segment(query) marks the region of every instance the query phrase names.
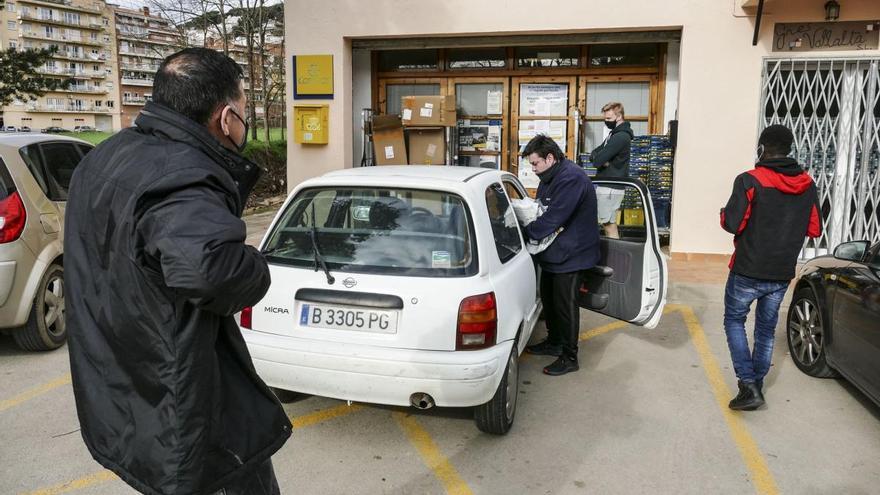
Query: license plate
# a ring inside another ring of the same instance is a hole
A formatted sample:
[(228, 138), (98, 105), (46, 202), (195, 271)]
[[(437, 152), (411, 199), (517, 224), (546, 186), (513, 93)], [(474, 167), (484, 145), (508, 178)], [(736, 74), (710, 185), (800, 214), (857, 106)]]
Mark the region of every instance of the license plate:
[(303, 327), (308, 327), (393, 334), (397, 332), (398, 312), (347, 307), (321, 304), (301, 303), (299, 310), (299, 324)]

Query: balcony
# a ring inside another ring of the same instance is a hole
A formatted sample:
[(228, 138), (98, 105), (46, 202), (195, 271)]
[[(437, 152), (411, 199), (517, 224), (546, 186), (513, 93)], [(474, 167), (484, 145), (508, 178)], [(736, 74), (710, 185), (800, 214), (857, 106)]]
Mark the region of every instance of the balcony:
[(146, 98), (123, 98), (122, 103), (123, 105), (142, 106), (148, 101)]
[(66, 68), (52, 68), (42, 67), (37, 69), (38, 73), (50, 75), (58, 75), (83, 78), (96, 78), (103, 79), (107, 77), (106, 71), (92, 71), (78, 70)]
[(120, 62), (120, 69), (129, 71), (142, 72), (153, 74), (158, 71), (160, 64), (138, 64), (124, 63)]
[(106, 59), (106, 55), (81, 54), (77, 53), (70, 53), (63, 51), (58, 51), (50, 57), (56, 59), (93, 62), (94, 63), (103, 63)]
[(31, 103), (26, 106), (26, 110), (29, 112), (42, 113), (109, 113), (110, 109), (106, 107), (98, 107), (91, 105), (82, 105), (78, 106), (74, 105), (52, 105)]
[(106, 88), (99, 86), (77, 85), (72, 85), (65, 89), (61, 89), (53, 90), (53, 92), (83, 93), (84, 94), (106, 94), (109, 92)]
[(61, 18), (49, 18), (49, 19), (38, 16), (32, 13), (25, 13), (23, 12), (18, 15), (18, 20), (27, 20), (42, 24), (48, 24), (69, 27), (73, 27), (98, 31), (103, 31), (103, 26), (99, 24), (75, 22), (71, 22)]
[(127, 55), (144, 57), (158, 59), (163, 59), (172, 53), (171, 51), (160, 51), (140, 49), (131, 48), (131, 47), (126, 48), (119, 46), (119, 53), (122, 55)]
[(152, 87), (153, 83), (153, 79), (127, 78), (123, 77), (121, 80), (121, 85), (142, 86), (148, 86)]
[(37, 0), (19, 0), (19, 3), (23, 5), (35, 5), (61, 9), (65, 10), (95, 14), (99, 15), (103, 13), (102, 9), (83, 6), (73, 6), (69, 0), (63, 1)]
[(64, 42), (64, 43), (94, 46), (102, 46), (101, 42), (97, 40), (85, 39), (80, 38), (76, 39), (61, 35), (48, 36), (44, 34), (30, 31), (26, 32), (22, 30), (19, 34), (20, 37), (27, 38), (51, 41)]

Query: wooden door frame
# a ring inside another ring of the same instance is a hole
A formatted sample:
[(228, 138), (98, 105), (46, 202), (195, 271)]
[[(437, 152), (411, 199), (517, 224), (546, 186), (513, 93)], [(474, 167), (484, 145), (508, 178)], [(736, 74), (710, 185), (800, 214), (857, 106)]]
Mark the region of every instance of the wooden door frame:
[[(510, 108), (511, 104), (510, 95), (510, 78), (506, 77), (486, 77), (482, 75), (478, 77), (460, 75), (457, 77), (449, 77), (447, 80), (447, 90), (446, 94), (457, 97), (456, 84), (501, 84), (503, 93), (501, 121), (502, 121), (501, 138), (501, 146), (499, 162), (499, 168), (503, 170), (509, 155), (509, 146), (506, 137), (506, 129), (510, 124)], [(488, 120), (496, 120), (499, 116), (490, 116), (486, 116)], [(460, 151), (456, 150), (456, 154)]]
[[(577, 76), (553, 76), (531, 77), (512, 77), (511, 81), (509, 141), (511, 149), (517, 150), (509, 155), (506, 170), (518, 176), (519, 160), (519, 146), (518, 133), (520, 120), (567, 120), (566, 141), (566, 147), (564, 151), (567, 157), (572, 157), (574, 152), (574, 120), (573, 111), (577, 104)], [(521, 84), (543, 84), (545, 83), (568, 84), (569, 88), (568, 95), (568, 105), (566, 117), (520, 117), (519, 112), (519, 89)]]
[(578, 106), (584, 122), (599, 121), (595, 116), (591, 117), (586, 115), (586, 88), (588, 83), (636, 82), (647, 82), (649, 86), (649, 115), (630, 116), (639, 121), (648, 121), (648, 134), (661, 134), (664, 127), (662, 117), (665, 104), (665, 83), (660, 75), (625, 75), (611, 76), (587, 75), (578, 77)]
[(418, 78), (408, 77), (406, 78), (380, 78), (378, 81), (378, 92), (373, 103), (373, 107), (379, 110), (377, 114), (385, 114), (387, 109), (387, 84), (416, 85), (426, 85), (435, 84), (440, 86), (440, 95), (443, 96), (447, 95), (447, 78)]

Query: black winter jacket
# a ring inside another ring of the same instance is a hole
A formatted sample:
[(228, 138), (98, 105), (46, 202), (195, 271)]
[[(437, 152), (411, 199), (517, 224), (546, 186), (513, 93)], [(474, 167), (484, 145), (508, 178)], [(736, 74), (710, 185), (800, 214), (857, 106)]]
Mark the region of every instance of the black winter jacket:
[(594, 186), (584, 171), (569, 159), (556, 164), (540, 176), (541, 181), (537, 190), (536, 197), (547, 209), (541, 216), (524, 228), (526, 235), (533, 239), (543, 239), (561, 227), (563, 230), (550, 245), (547, 249), (538, 254), (537, 258), (543, 270), (553, 273), (569, 273), (591, 268), (598, 263), (600, 256), (600, 249), (596, 194)]
[(598, 170), (595, 178), (629, 177), (630, 147), (634, 133), (629, 122), (622, 122), (614, 128), (606, 141), (591, 152), (590, 161), (595, 165)]
[(139, 491), (149, 494), (210, 494), (253, 470), (279, 449), (290, 435), (291, 425), (277, 399), (257, 375), (233, 314), (260, 301), (271, 283), (267, 264), (259, 252), (245, 243), (245, 225), (240, 218), (246, 198), (259, 175), (258, 166), (221, 146), (202, 126), (162, 106), (148, 102), (133, 128), (123, 130), (91, 151), (72, 175), (66, 212), (64, 273), (69, 292), (67, 320), (73, 386), (83, 439), (94, 458)]
[(727, 204), (721, 211), (721, 227), (734, 235), (735, 250), (729, 264), (730, 269), (735, 273), (758, 279), (783, 281), (794, 278), (798, 254), (803, 247), (805, 236), (818, 237), (821, 232), (821, 216), (816, 187), (811, 177), (791, 158), (765, 160), (757, 163), (755, 168), (738, 176)]

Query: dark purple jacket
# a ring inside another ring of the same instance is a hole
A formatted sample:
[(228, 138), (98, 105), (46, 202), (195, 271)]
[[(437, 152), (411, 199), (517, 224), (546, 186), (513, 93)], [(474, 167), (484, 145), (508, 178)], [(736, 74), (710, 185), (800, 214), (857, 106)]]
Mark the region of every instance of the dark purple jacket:
[(573, 162), (566, 159), (552, 167), (540, 176), (541, 180), (536, 197), (547, 209), (538, 219), (525, 227), (526, 234), (532, 239), (543, 239), (561, 227), (564, 229), (547, 249), (536, 256), (543, 270), (553, 273), (570, 273), (591, 268), (599, 262), (600, 256), (599, 229), (597, 219), (597, 200), (594, 186), (584, 171)]

